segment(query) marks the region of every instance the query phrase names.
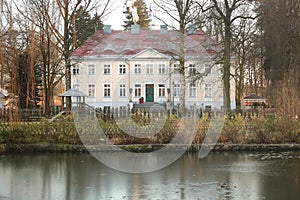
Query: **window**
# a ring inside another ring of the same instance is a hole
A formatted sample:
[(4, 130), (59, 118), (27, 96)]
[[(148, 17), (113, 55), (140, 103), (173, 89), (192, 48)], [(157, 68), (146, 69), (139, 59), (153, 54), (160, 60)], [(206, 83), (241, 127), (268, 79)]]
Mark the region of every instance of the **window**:
[(165, 74), (166, 72), (166, 68), (165, 64), (159, 64), (158, 66), (159, 74)]
[(95, 95), (95, 85), (93, 84), (89, 84), (88, 87), (88, 96), (90, 97), (94, 97)]
[(125, 97), (126, 95), (126, 85), (124, 84), (120, 84), (119, 89), (119, 96), (121, 97)]
[(73, 84), (73, 88), (75, 89), (79, 89), (79, 84)]
[(205, 72), (203, 72), (209, 74), (211, 71), (211, 66), (209, 64), (205, 64), (204, 68)]
[(174, 84), (174, 97), (179, 97), (180, 95), (180, 85), (178, 84)]
[(175, 64), (173, 65), (174, 73), (179, 73), (180, 71), (180, 65), (179, 64)]
[(196, 73), (196, 68), (194, 64), (190, 64), (189, 67), (189, 75), (195, 75)]
[(88, 65), (88, 74), (90, 75), (94, 75), (95, 73), (95, 65)]
[(137, 74), (141, 74), (141, 64), (135, 64), (134, 67), (134, 73)]
[(105, 84), (104, 85), (104, 97), (111, 97), (111, 85), (107, 83)]
[(74, 65), (76, 66), (73, 66), (72, 70), (72, 74), (75, 75), (79, 75), (79, 65)]
[(164, 97), (165, 95), (165, 85), (163, 84), (159, 84), (158, 87), (158, 91), (159, 89), (158, 94), (159, 92), (159, 97)]
[(190, 97), (196, 97), (196, 84), (195, 83), (191, 83), (189, 86), (189, 91)]
[(120, 64), (119, 67), (119, 73), (120, 75), (125, 74), (126, 74), (126, 65), (124, 64)]
[(154, 71), (153, 64), (147, 64), (146, 67), (146, 74), (153, 74), (153, 69)]
[(212, 96), (212, 88), (211, 84), (205, 84), (205, 97), (207, 98), (211, 98)]
[(219, 75), (223, 75), (223, 69), (219, 69), (218, 72)]
[(111, 74), (111, 66), (109, 65), (104, 65), (104, 74), (109, 75)]
[(220, 80), (218, 86), (219, 89), (223, 89), (223, 80)]
[(135, 95), (136, 97), (140, 97), (141, 95), (141, 84), (135, 84)]

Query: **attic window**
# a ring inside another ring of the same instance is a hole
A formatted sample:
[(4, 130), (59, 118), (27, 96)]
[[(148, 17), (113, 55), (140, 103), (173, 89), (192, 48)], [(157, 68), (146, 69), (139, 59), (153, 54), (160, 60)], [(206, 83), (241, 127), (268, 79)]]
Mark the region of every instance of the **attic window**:
[(155, 40), (156, 39), (152, 36), (149, 36), (142, 41), (147, 42), (154, 42)]
[(118, 44), (116, 45), (124, 45), (127, 41), (124, 39), (120, 37), (113, 39), (113, 42)]

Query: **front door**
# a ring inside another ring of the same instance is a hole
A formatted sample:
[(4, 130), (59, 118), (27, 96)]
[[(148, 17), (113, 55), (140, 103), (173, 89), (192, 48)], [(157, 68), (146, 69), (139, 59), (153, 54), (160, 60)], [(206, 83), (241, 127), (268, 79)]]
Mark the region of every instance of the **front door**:
[(146, 84), (146, 102), (154, 102), (154, 84)]

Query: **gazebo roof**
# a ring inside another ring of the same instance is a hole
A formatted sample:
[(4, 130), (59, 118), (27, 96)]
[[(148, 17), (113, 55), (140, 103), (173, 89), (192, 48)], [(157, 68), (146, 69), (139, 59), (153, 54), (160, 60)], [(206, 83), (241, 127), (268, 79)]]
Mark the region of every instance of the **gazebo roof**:
[(3, 89), (0, 88), (0, 98), (17, 98), (19, 97), (13, 94), (8, 92), (7, 90)]
[(68, 90), (59, 96), (66, 97), (87, 97), (87, 95), (77, 89), (73, 88), (72, 88)]
[(250, 101), (261, 102), (265, 102), (266, 100), (266, 98), (256, 95), (258, 94), (253, 93), (243, 98), (244, 101)]
[(0, 89), (0, 98), (5, 98), (9, 96), (8, 92), (6, 90), (2, 89)]

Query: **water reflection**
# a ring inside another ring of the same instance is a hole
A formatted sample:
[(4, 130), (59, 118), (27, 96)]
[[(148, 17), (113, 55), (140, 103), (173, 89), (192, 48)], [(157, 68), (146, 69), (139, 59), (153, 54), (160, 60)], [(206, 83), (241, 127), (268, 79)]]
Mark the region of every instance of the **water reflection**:
[[(196, 154), (187, 154), (168, 167), (156, 172), (145, 174), (129, 174), (118, 172), (103, 165), (88, 154), (37, 154), (7, 155), (0, 157), (0, 199), (37, 200), (73, 200), (126, 199), (134, 200), (147, 199), (184, 199), (188, 200), (196, 199), (296, 199), (299, 195), (299, 171), (300, 163), (299, 159), (283, 160), (268, 160), (262, 161), (257, 158), (248, 156), (248, 154), (224, 153), (214, 153), (203, 159), (199, 160)], [(113, 159), (115, 155), (111, 153), (106, 154)]]

